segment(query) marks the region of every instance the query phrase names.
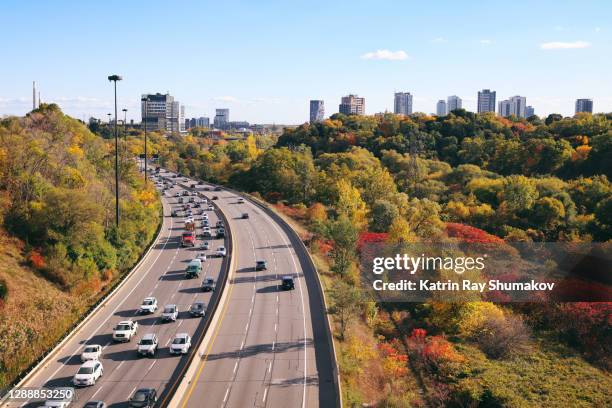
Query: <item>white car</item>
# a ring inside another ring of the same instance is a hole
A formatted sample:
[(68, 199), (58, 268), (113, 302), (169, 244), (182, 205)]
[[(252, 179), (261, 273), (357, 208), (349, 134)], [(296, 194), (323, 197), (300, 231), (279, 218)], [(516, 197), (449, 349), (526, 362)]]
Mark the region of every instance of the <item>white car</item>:
[(238, 204), (244, 204), (245, 202), (244, 198), (239, 198), (238, 200)]
[(180, 197), (180, 193), (178, 192), (177, 192), (173, 195), (176, 197)]
[(102, 363), (96, 360), (92, 360), (84, 363), (79, 369), (73, 378), (73, 384), (76, 386), (90, 386), (95, 385), (96, 381), (103, 375), (103, 368)]
[(214, 206), (213, 205), (209, 205), (208, 208), (209, 211), (214, 211)]
[(71, 403), (75, 393), (73, 388), (60, 387), (54, 389), (57, 393), (57, 397), (46, 400), (43, 407), (46, 408), (65, 408), (69, 407)]
[(200, 244), (200, 249), (205, 250), (209, 250), (210, 245), (209, 242), (210, 241), (203, 241), (201, 245)]
[(152, 333), (144, 335), (138, 344), (137, 351), (139, 356), (154, 356), (158, 346), (158, 339), (156, 335)]
[(144, 314), (149, 314), (153, 313), (157, 310), (158, 306), (157, 299), (154, 297), (146, 297), (143, 301), (138, 311), (139, 313)]
[(227, 253), (226, 248), (222, 246), (220, 247), (218, 247), (215, 253), (218, 257), (225, 257)]
[(198, 259), (204, 262), (207, 260), (207, 257), (205, 253), (203, 252), (202, 252), (197, 255), (197, 259)]
[(81, 361), (84, 362), (91, 360), (99, 360), (102, 351), (102, 347), (99, 345), (95, 344), (91, 344), (85, 346), (81, 355)]
[(171, 354), (185, 354), (188, 352), (191, 345), (191, 340), (190, 336), (186, 333), (179, 333), (175, 335), (175, 336), (170, 346), (169, 350)]
[(164, 310), (162, 314), (162, 320), (165, 321), (176, 321), (176, 320), (178, 316), (178, 310), (176, 305), (174, 304), (169, 304), (164, 307)]
[(209, 218), (208, 214), (203, 214), (202, 216), (202, 220), (207, 220), (205, 221), (209, 220)]
[(132, 337), (136, 335), (138, 327), (138, 323), (131, 320), (126, 321), (120, 321), (117, 325), (113, 330), (113, 341), (125, 341), (129, 342)]

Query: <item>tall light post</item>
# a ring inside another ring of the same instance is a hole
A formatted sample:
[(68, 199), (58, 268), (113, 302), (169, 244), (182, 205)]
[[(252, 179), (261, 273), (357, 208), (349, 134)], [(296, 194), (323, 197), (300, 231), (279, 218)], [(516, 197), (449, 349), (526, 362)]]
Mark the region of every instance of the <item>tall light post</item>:
[(147, 129), (146, 118), (148, 113), (147, 112), (147, 106), (149, 99), (145, 97), (144, 96), (141, 100), (144, 104), (144, 113), (142, 116), (142, 124), (144, 128), (144, 176), (145, 186), (147, 182)]
[(123, 160), (125, 160), (125, 157), (127, 157), (127, 151), (128, 147), (127, 140), (127, 108), (123, 108), (122, 110), (124, 114), (124, 119), (123, 123), (124, 127), (124, 156), (125, 156), (122, 160), (122, 166), (124, 165)]
[(114, 82), (114, 99), (115, 121), (114, 125), (115, 141), (115, 168), (116, 196), (115, 210), (116, 214), (116, 227), (119, 228), (119, 175), (118, 148), (118, 139), (117, 116), (117, 82), (123, 79), (117, 74), (108, 76), (108, 80)]

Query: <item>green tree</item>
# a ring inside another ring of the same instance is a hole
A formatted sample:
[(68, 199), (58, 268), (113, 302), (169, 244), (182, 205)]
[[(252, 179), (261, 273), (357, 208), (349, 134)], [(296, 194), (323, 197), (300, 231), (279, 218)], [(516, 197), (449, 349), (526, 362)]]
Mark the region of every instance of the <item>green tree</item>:
[(346, 332), (351, 322), (355, 319), (362, 308), (363, 298), (359, 289), (341, 280), (336, 280), (328, 292), (329, 300), (329, 313), (335, 316), (339, 324), (339, 338), (344, 341)]

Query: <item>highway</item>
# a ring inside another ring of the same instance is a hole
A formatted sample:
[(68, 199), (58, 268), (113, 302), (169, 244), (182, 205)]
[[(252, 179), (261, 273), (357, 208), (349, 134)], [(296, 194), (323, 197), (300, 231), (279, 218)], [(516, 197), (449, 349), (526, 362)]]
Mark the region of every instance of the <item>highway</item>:
[[(104, 306), (97, 310), (87, 322), (62, 348), (46, 366), (35, 372), (23, 387), (49, 387), (72, 386), (71, 380), (81, 364), (80, 354), (85, 344), (98, 344), (104, 347), (100, 360), (103, 364), (104, 375), (91, 387), (76, 389), (78, 400), (70, 405), (80, 407), (90, 400), (100, 400), (113, 407), (127, 406), (127, 400), (138, 387), (154, 387), (160, 395), (171, 378), (175, 378), (185, 356), (177, 356), (169, 354), (168, 347), (175, 334), (185, 332), (193, 336), (196, 330), (203, 330), (203, 318), (191, 317), (188, 312), (190, 306), (196, 299), (209, 303), (212, 293), (199, 291), (203, 276), (217, 279), (222, 268), (222, 262), (227, 262), (227, 258), (210, 258), (204, 263), (201, 278), (186, 279), (184, 271), (189, 260), (194, 259), (199, 251), (191, 248), (181, 248), (180, 239), (184, 227), (182, 218), (170, 216), (172, 208), (176, 208), (177, 199), (173, 194), (181, 190), (177, 185), (164, 195), (163, 202), (164, 217), (161, 232), (152, 249), (140, 265)], [(124, 343), (114, 343), (112, 339), (112, 329), (120, 321), (130, 319), (137, 321), (140, 327), (134, 340)], [(159, 350), (154, 358), (138, 357), (136, 349), (138, 340), (146, 333), (156, 333), (159, 339)], [(144, 298), (150, 296), (157, 297), (159, 308), (155, 314), (138, 316), (137, 311)], [(180, 310), (176, 322), (162, 323), (160, 317), (165, 304), (176, 304)], [(21, 406), (36, 407), (42, 405), (42, 401), (11, 401), (8, 406)], [(211, 250), (205, 251), (209, 256), (217, 246), (225, 245), (223, 239), (212, 239)], [(218, 218), (214, 211), (206, 211), (213, 226)]]
[[(248, 200), (239, 204), (239, 196), (226, 190), (206, 192), (199, 192), (209, 196), (218, 195), (216, 203), (226, 216), (232, 230), (235, 268), (227, 287), (229, 299), (224, 308), (217, 310), (219, 321), (202, 358), (194, 361), (198, 366), (185, 394), (177, 397), (178, 406), (196, 408), (205, 407), (336, 407), (336, 392), (332, 382), (332, 367), (329, 357), (329, 344), (324, 334), (325, 313), (315, 295), (316, 273), (306, 262), (307, 254), (297, 250), (288, 233), (261, 208)], [(291, 275), (295, 281), (295, 289), (285, 291), (280, 288), (281, 276)], [(259, 260), (267, 261), (267, 270), (255, 271), (255, 263)], [(241, 218), (245, 212), (249, 215), (248, 219)]]

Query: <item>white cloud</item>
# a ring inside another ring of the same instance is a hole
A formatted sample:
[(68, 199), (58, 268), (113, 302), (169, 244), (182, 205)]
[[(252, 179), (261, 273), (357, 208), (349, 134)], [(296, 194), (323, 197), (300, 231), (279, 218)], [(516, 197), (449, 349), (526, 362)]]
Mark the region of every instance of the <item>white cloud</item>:
[(596, 32), (600, 32), (601, 30), (601, 28), (599, 27), (595, 27), (594, 31)]
[(394, 51), (386, 50), (386, 49), (384, 50), (378, 50), (374, 52), (370, 52), (366, 53), (361, 56), (362, 59), (373, 60), (389, 60), (394, 61), (401, 60), (405, 60), (408, 58), (408, 54), (404, 50)]
[(489, 39), (481, 39), (479, 42), (484, 45), (489, 45), (493, 44), (493, 41)]
[(592, 45), (588, 42), (584, 41), (575, 41), (571, 42), (553, 42), (541, 43), (540, 48), (544, 50), (550, 50), (571, 49), (581, 49), (590, 47)]

